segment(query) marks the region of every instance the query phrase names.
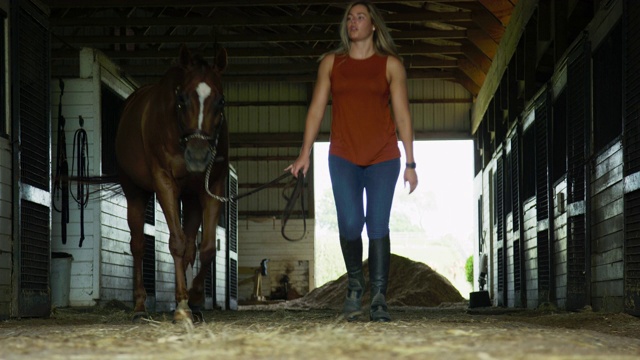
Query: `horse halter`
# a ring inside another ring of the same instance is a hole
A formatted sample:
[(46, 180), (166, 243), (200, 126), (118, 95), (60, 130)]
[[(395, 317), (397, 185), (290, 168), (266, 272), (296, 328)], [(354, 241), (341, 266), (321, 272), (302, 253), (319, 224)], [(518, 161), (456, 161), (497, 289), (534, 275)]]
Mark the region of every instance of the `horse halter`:
[[(213, 136), (207, 136), (200, 131), (196, 131), (192, 133), (186, 134), (185, 133), (184, 125), (180, 121), (179, 124), (180, 132), (183, 134), (180, 139), (180, 144), (182, 148), (186, 147), (187, 142), (193, 139), (200, 139), (209, 142), (211, 148), (213, 149), (214, 157), (218, 142), (220, 132), (222, 124), (225, 120), (224, 111), (225, 100), (224, 95), (220, 95), (216, 105), (213, 108), (220, 113), (220, 120), (216, 126)], [(176, 110), (179, 114), (182, 109), (184, 101), (182, 92), (180, 86), (175, 88), (175, 93), (177, 100)]]
[[(217, 103), (214, 108), (220, 113), (220, 119), (217, 124), (213, 136), (208, 136), (199, 131), (183, 135), (180, 139), (180, 143), (181, 147), (185, 148), (188, 141), (195, 139), (199, 139), (207, 141), (209, 144), (209, 150), (211, 154), (211, 158), (207, 167), (205, 176), (204, 187), (208, 195), (223, 203), (229, 201), (230, 199), (212, 193), (209, 189), (210, 175), (217, 156), (217, 148), (222, 125), (225, 120), (224, 110), (225, 100), (224, 96), (220, 95)], [(185, 102), (184, 99), (180, 99), (183, 95), (179, 86), (175, 90), (175, 94), (178, 99), (176, 109), (177, 112), (182, 111), (182, 103)], [(180, 129), (181, 133), (185, 134), (183, 123), (179, 122)]]

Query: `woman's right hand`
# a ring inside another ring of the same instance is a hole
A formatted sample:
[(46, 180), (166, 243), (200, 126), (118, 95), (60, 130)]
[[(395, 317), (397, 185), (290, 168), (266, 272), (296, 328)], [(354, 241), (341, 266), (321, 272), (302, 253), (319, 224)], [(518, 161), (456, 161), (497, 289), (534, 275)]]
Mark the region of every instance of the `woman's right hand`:
[(300, 155), (294, 162), (286, 168), (285, 167), (284, 171), (290, 171), (293, 176), (297, 178), (301, 170), (303, 175), (305, 178), (310, 165), (310, 161), (309, 157), (304, 155)]

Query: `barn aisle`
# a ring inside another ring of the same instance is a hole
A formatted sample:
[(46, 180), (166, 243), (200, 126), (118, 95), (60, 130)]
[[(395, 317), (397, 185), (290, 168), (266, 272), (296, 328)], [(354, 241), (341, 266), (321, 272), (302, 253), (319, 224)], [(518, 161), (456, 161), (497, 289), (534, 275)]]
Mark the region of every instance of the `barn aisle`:
[(624, 314), (610, 314), (588, 311), (568, 313), (551, 309), (537, 310), (521, 310), (489, 308), (469, 314), (464, 303), (438, 307), (391, 307), (394, 321), (390, 323), (374, 323), (363, 321), (349, 323), (341, 321), (335, 309), (287, 309), (281, 306), (264, 307), (260, 310), (210, 311), (205, 313), (205, 324), (172, 323), (170, 314), (155, 314), (152, 320), (135, 324), (129, 321), (130, 312), (116, 307), (85, 309), (59, 309), (48, 319), (13, 319), (0, 323), (0, 359), (250, 359), (383, 359), (396, 358), (419, 359), (530, 359), (534, 358), (555, 359), (636, 359), (640, 351), (640, 319)]

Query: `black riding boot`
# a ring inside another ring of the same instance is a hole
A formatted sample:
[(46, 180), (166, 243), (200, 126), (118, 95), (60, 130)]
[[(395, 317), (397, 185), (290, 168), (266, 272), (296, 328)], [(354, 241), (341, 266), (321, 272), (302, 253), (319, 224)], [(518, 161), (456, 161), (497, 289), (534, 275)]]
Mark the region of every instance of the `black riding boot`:
[(370, 274), (371, 294), (370, 321), (387, 322), (391, 320), (388, 310), (385, 298), (386, 294), (389, 275), (390, 257), (390, 240), (389, 235), (379, 239), (370, 239), (369, 244), (369, 257), (368, 261)]
[(348, 279), (348, 287), (343, 309), (343, 316), (349, 321), (356, 320), (358, 316), (362, 314), (362, 307), (361, 303), (362, 297), (365, 287), (365, 282), (362, 270), (362, 261), (363, 247), (361, 238), (349, 241), (342, 237), (340, 239), (342, 251), (347, 271)]

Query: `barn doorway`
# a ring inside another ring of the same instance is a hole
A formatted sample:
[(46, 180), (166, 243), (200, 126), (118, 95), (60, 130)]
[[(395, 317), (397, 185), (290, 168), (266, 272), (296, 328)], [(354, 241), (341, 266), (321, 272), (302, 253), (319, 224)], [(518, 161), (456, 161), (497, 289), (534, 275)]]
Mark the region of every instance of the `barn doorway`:
[[(474, 186), (473, 140), (455, 140), (451, 141), (415, 141), (414, 147), (419, 183), (415, 192), (409, 195), (403, 180), (403, 165), (396, 188), (390, 226), (392, 253), (426, 264), (449, 280), (466, 299), (472, 287), (465, 277), (465, 263), (473, 253), (473, 242), (476, 238)], [(328, 169), (328, 142), (319, 142), (314, 145), (314, 186), (316, 223), (315, 238), (316, 288), (343, 275), (346, 271), (341, 254), (335, 208)], [(365, 230), (362, 235), (365, 249), (368, 243)]]

